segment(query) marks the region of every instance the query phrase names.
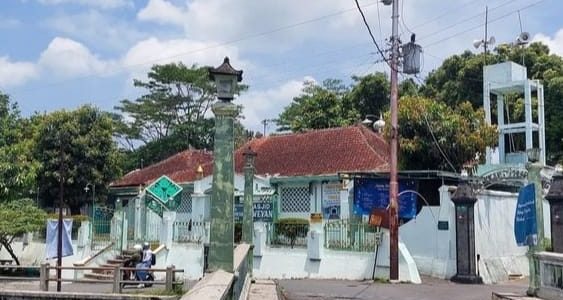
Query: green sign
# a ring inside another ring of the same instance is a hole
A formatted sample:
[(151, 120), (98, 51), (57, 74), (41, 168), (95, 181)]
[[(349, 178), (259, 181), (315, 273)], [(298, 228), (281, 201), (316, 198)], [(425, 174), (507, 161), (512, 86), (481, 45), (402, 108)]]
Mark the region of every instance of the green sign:
[(168, 202), (175, 202), (174, 199), (177, 195), (181, 193), (182, 187), (174, 182), (169, 178), (164, 175), (154, 182), (146, 189), (150, 195), (164, 204), (168, 207)]

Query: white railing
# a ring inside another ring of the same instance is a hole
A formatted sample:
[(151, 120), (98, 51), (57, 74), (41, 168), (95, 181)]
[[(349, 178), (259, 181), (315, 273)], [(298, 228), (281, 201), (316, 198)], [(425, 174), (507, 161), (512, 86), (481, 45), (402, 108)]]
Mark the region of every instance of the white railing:
[(207, 243), (209, 239), (210, 226), (210, 222), (196, 221), (175, 221), (173, 227), (173, 241), (177, 242)]

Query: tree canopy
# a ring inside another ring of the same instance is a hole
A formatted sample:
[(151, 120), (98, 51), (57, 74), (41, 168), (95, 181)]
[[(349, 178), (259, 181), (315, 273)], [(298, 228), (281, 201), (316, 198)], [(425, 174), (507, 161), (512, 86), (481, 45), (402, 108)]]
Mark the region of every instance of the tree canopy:
[[(563, 79), (563, 59), (555, 54), (551, 54), (548, 47), (541, 43), (537, 42), (524, 47), (505, 45), (501, 45), (486, 56), (487, 64), (499, 63), (510, 60), (526, 66), (528, 71), (528, 78), (541, 80), (544, 86), (547, 157), (549, 163), (563, 162), (563, 149), (561, 148), (563, 132), (563, 111), (561, 107), (563, 93), (560, 84)], [(425, 96), (445, 103), (453, 107), (462, 102), (469, 101), (475, 108), (483, 106), (483, 66), (485, 62), (484, 54), (475, 54), (467, 51), (459, 55), (454, 55), (448, 58), (435, 70), (430, 72), (421, 91)], [(510, 116), (505, 116), (505, 120), (522, 120), (524, 112), (523, 105), (523, 98), (519, 95), (513, 95), (510, 102), (504, 105), (511, 107), (515, 113)], [(523, 138), (519, 150), (524, 150)]]
[(46, 218), (46, 213), (35, 205), (31, 199), (24, 199), (23, 200), (11, 201), (0, 203), (0, 243), (8, 252), (16, 264), (19, 265), (20, 263), (18, 258), (15, 254), (11, 244), (15, 238), (29, 232), (34, 232), (45, 226)]
[[(147, 80), (134, 79), (134, 86), (143, 89), (145, 93), (133, 101), (126, 99), (121, 101), (119, 106), (114, 107), (121, 113), (115, 115), (117, 130), (116, 135), (125, 147), (128, 159), (124, 168), (128, 170), (137, 168), (141, 161), (146, 165), (159, 161), (171, 155), (189, 148), (200, 149), (208, 149), (213, 148), (214, 120), (210, 115), (211, 104), (215, 101), (215, 83), (209, 80), (208, 68), (195, 65), (188, 67), (181, 63), (170, 64), (153, 66), (147, 75)], [(246, 85), (238, 85), (238, 93), (247, 89)]]
[(37, 161), (33, 159), (32, 153), (34, 146), (34, 131), (35, 127), (33, 121), (22, 118), (16, 103), (11, 103), (8, 96), (0, 93), (0, 201), (11, 200), (35, 193), (34, 189), (38, 165)]
[(307, 129), (316, 129), (345, 126), (351, 124), (360, 118), (359, 113), (349, 100), (349, 90), (340, 80), (328, 79), (320, 85), (313, 81), (306, 81), (302, 89), (301, 95), (294, 97), (292, 103), (279, 115), (278, 122), (280, 126), (280, 130), (291, 130), (295, 132)]
[[(399, 120), (400, 144), (400, 163), (402, 169), (439, 169), (460, 172), (464, 164), (475, 161), (475, 155), (479, 153), (483, 154), (487, 146), (493, 146), (497, 140), (497, 134), (496, 127), (485, 124), (483, 108), (474, 109), (470, 102), (463, 102), (453, 107), (442, 102), (438, 102), (428, 98), (407, 96), (400, 99), (398, 116)], [(386, 131), (389, 134), (390, 126), (388, 121)]]
[[(83, 106), (73, 111), (62, 110), (51, 113), (43, 117), (35, 153), (36, 158), (41, 164), (38, 175), (40, 187), (41, 198), (46, 200), (46, 205), (54, 205), (54, 199), (58, 199), (60, 177), (64, 178), (64, 200), (74, 214), (79, 213), (79, 208), (86, 199), (86, 195), (84, 189), (88, 183), (97, 186), (96, 195), (99, 200), (107, 192), (106, 187), (109, 183), (120, 175), (121, 158), (113, 138), (114, 123), (110, 115), (90, 106)], [(61, 173), (61, 163), (63, 168)]]

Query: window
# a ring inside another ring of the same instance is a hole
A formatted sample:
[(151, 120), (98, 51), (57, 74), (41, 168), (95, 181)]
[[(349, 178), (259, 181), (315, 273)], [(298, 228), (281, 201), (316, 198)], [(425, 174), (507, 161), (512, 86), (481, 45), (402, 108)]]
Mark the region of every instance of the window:
[(280, 208), (282, 213), (310, 213), (310, 203), (309, 186), (293, 186), (291, 187), (281, 187), (280, 194)]

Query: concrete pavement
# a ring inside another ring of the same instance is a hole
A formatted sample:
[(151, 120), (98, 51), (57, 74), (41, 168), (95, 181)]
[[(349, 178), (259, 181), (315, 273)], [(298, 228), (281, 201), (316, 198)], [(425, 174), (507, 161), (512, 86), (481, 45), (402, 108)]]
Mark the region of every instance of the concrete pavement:
[(286, 300), (376, 300), (430, 300), (441, 299), (448, 300), (452, 299), (461, 300), (487, 300), (492, 298), (492, 292), (510, 292), (524, 295), (527, 288), (527, 279), (521, 279), (503, 284), (493, 285), (472, 285), (456, 284), (449, 281), (426, 277), (422, 277), (423, 283), (418, 285), (414, 284), (402, 284), (374, 283), (370, 281), (313, 280), (309, 279), (297, 280), (280, 280), (278, 283)]
[(256, 280), (256, 282), (251, 285), (248, 297), (248, 300), (278, 300), (277, 290), (275, 282), (270, 280)]

